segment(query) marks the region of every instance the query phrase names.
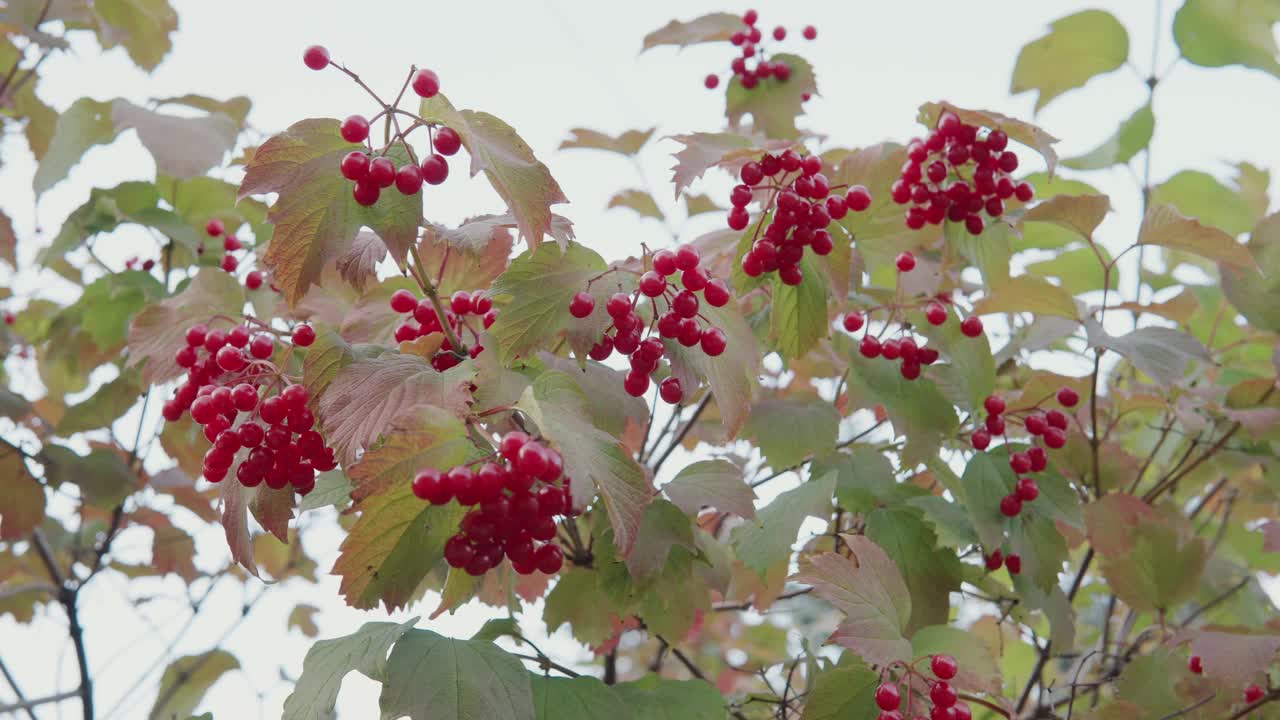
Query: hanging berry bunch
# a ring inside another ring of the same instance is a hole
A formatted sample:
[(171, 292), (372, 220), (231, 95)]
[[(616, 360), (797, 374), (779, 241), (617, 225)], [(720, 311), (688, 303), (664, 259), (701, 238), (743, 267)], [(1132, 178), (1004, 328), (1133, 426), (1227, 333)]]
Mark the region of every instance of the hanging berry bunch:
[[(950, 681), (957, 675), (959, 668), (957, 661), (949, 655), (927, 655), (929, 662), (929, 674), (915, 668), (927, 658), (920, 658), (911, 663), (896, 661), (887, 666), (881, 673), (881, 682), (875, 690), (874, 697), (877, 706), (881, 711), (877, 720), (914, 720), (927, 717), (933, 720), (971, 720), (972, 712), (967, 703), (960, 701), (959, 694)], [(913, 680), (930, 688), (927, 696), (912, 691)], [(892, 674), (895, 668), (901, 668), (903, 672), (896, 680)]]
[[(166, 421), (177, 422), (189, 409), (192, 419), (203, 427), (204, 435), (213, 445), (204, 456), (203, 477), (210, 482), (220, 483), (240, 457), (234, 476), (245, 487), (254, 487), (264, 482), (273, 490), (290, 486), (304, 496), (314, 488), (316, 473), (336, 468), (334, 452), (314, 428), (315, 418), (308, 407), (309, 393), (302, 385), (292, 384), (271, 360), (275, 350), (274, 329), (259, 324), (254, 331), (249, 324), (238, 324), (226, 332), (197, 323), (186, 330), (186, 345), (175, 354), (175, 363), (188, 370), (186, 379), (162, 408)], [(291, 337), (293, 345), (304, 347), (314, 342), (315, 332), (307, 325), (295, 327)]]
[(815, 155), (801, 156), (789, 149), (778, 155), (766, 153), (759, 160), (746, 163), (739, 173), (742, 183), (734, 187), (730, 195), (731, 209), (727, 218), (728, 226), (735, 230), (745, 230), (751, 222), (748, 207), (761, 191), (766, 198), (761, 207), (762, 217), (757, 223), (751, 247), (742, 259), (742, 269), (750, 278), (776, 271), (783, 282), (789, 285), (798, 285), (804, 280), (800, 264), (806, 247), (819, 256), (825, 256), (834, 249), (834, 242), (828, 228), (831, 222), (841, 219), (849, 212), (862, 212), (869, 208), (872, 198), (868, 190), (859, 184), (851, 187), (843, 194), (839, 193), (845, 186), (831, 186), (822, 169), (821, 159)]
[[(741, 52), (730, 62), (732, 76), (738, 78), (742, 86), (748, 90), (756, 88), (762, 80), (773, 78), (780, 82), (788, 81), (793, 69), (784, 61), (769, 61), (764, 34), (757, 26), (759, 18), (757, 11), (753, 9), (745, 12), (742, 17), (743, 29), (733, 33), (729, 40), (733, 46), (741, 48)], [(773, 41), (783, 42), (788, 34), (785, 27), (777, 26), (770, 32)], [(709, 89), (716, 89), (720, 83), (720, 75), (712, 73), (705, 77), (704, 86)], [(814, 40), (817, 36), (817, 29), (810, 24), (800, 32), (806, 40)]]
[[(719, 356), (726, 349), (727, 339), (723, 330), (712, 325), (699, 311), (701, 301), (718, 308), (726, 305), (731, 298), (729, 287), (722, 279), (712, 279), (702, 266), (699, 252), (692, 246), (684, 245), (674, 250), (659, 250), (651, 256), (652, 268), (641, 275), (637, 288), (632, 294), (616, 293), (607, 301), (605, 310), (613, 321), (588, 354), (592, 359), (603, 361), (616, 351), (629, 357), (631, 369), (624, 378), (624, 388), (628, 394), (638, 397), (648, 391), (651, 379), (666, 351), (663, 340), (675, 341), (688, 348), (698, 346), (709, 357)], [(568, 309), (574, 317), (581, 319), (589, 316), (595, 311), (595, 298), (585, 290), (574, 295)], [(672, 376), (660, 382), (659, 394), (665, 402), (677, 405), (685, 395), (678, 378)], [(637, 310), (642, 298), (647, 298), (652, 308), (651, 320), (647, 326)], [(607, 273), (591, 280), (600, 281)], [(679, 273), (679, 284), (673, 277)]]
[(983, 134), (979, 127), (963, 123), (956, 114), (946, 110), (939, 117), (936, 128), (923, 139), (913, 139), (907, 146), (907, 159), (900, 178), (892, 184), (891, 195), (895, 203), (909, 206), (904, 217), (907, 227), (918, 230), (926, 224), (938, 225), (947, 220), (964, 223), (966, 230), (973, 235), (981, 235), (986, 225), (983, 214), (990, 220), (1000, 217), (1005, 212), (1005, 201), (1014, 196), (1023, 203), (1031, 200), (1035, 192), (1029, 182), (1016, 183), (1010, 174), (1018, 168), (1018, 158), (1015, 152), (1007, 148), (1009, 138), (1003, 130), (992, 129)]
[(557, 532), (556, 517), (571, 512), (572, 500), (560, 453), (522, 432), (514, 431), (502, 436), (497, 452), (486, 458), (451, 468), (445, 472), (432, 468), (422, 470), (413, 478), (412, 489), (417, 497), (434, 505), (444, 505), (455, 500), (461, 505), (474, 508), (461, 520), (459, 531), (446, 542), (444, 556), (448, 564), (473, 576), (479, 576), (498, 566), (505, 556), (518, 574), (528, 575), (536, 570), (549, 574), (557, 573), (563, 565), (563, 551), (553, 542)]
[[(412, 112), (400, 109), (397, 104), (384, 105), (372, 117), (356, 114), (347, 117), (338, 128), (346, 141), (365, 145), (362, 149), (353, 150), (341, 159), (340, 170), (343, 176), (353, 182), (353, 196), (360, 205), (371, 206), (377, 202), (382, 191), (394, 185), (397, 191), (405, 195), (416, 195), (424, 184), (439, 185), (448, 177), (449, 167), (446, 157), (456, 154), (463, 144), (457, 131), (442, 124), (424, 119)], [(409, 86), (420, 98), (431, 98), (439, 93), (441, 83), (433, 70), (412, 68), (397, 98), (397, 102)], [(330, 59), (328, 51), (321, 46), (311, 46), (304, 52), (304, 63), (314, 71), (334, 66), (365, 87), (355, 74)], [(382, 119), (391, 126), (390, 142), (376, 150), (370, 139), (371, 124)], [(430, 150), (420, 161), (407, 137), (421, 126), (427, 128)], [(403, 146), (411, 161), (398, 167), (388, 153), (398, 144)], [(402, 130), (401, 121), (409, 125)]]
[(468, 349), (454, 347), (430, 298), (419, 298), (410, 291), (401, 289), (394, 292), (390, 300), (391, 308), (398, 313), (412, 315), (412, 320), (397, 325), (394, 338), (398, 342), (407, 342), (439, 332), (445, 336), (439, 349), (432, 357), (431, 364), (438, 371), (443, 372), (459, 364), (463, 358), (463, 351), (473, 359), (485, 349), (479, 342), (479, 331), (468, 317), (474, 315), (486, 330), (496, 321), (499, 312), (493, 306), (492, 300), (485, 291), (477, 290), (473, 292), (457, 291), (449, 299), (449, 305), (445, 312), (445, 321), (449, 323), (452, 336), (461, 338), (465, 332), (470, 333), (474, 344)]

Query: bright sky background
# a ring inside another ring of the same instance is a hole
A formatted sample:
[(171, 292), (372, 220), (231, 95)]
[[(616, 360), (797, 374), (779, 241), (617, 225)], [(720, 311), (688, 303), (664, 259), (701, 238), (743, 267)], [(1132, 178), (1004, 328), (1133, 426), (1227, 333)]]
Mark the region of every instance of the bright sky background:
[[(674, 17), (686, 19), (715, 10), (744, 10), (702, 0), (473, 2), (281, 0), (175, 1), (181, 24), (171, 55), (152, 76), (136, 70), (119, 50), (103, 55), (88, 41), (42, 66), (41, 96), (54, 108), (64, 108), (78, 97), (145, 99), (193, 92), (220, 98), (244, 94), (253, 99), (252, 126), (269, 135), (302, 118), (373, 112), (362, 91), (336, 72), (313, 73), (300, 62), (303, 47), (318, 42), (386, 95), (394, 93), (411, 63), (435, 69), (455, 106), (486, 110), (510, 122), (550, 168), (573, 203), (556, 209), (574, 221), (579, 239), (611, 259), (634, 253), (642, 241), (661, 245), (667, 234), (658, 223), (604, 207), (616, 189), (644, 186), (635, 166), (602, 153), (555, 150), (573, 126), (613, 132), (657, 126), (657, 136), (722, 127), (723, 93), (702, 89), (705, 73), (725, 70), (732, 53), (726, 44), (638, 54), (643, 35)], [(865, 3), (807, 2), (757, 2), (763, 29), (781, 23), (793, 31), (786, 47), (807, 57), (816, 68), (820, 92), (800, 124), (828, 135), (830, 145), (857, 146), (912, 137), (917, 105), (936, 98), (1031, 119), (1033, 94), (1009, 97), (1009, 79), (1018, 50), (1056, 18), (1087, 7), (1107, 7), (1129, 28), (1134, 69), (1124, 68), (1052, 103), (1036, 120), (1061, 141), (1064, 158), (1091, 150), (1146, 99), (1141, 74), (1150, 70), (1155, 0), (1091, 2), (992, 0), (978, 4), (934, 1)], [(1175, 67), (1157, 93), (1153, 177), (1156, 182), (1188, 166), (1226, 177), (1234, 160), (1274, 167), (1280, 159), (1280, 82), (1262, 73), (1237, 69), (1202, 70), (1183, 63)], [(144, 718), (154, 698), (160, 667), (121, 703), (122, 695), (172, 640), (186, 617), (182, 604), (147, 599), (181, 593), (180, 581), (127, 583), (119, 574), (103, 573), (81, 598), (100, 718)], [(298, 601), (318, 605), (321, 637), (341, 636), (387, 614), (350, 610), (338, 596), (336, 579), (325, 576), (319, 587), (300, 584), (273, 589), (226, 644), (242, 661), (244, 671), (223, 677), (201, 706), (219, 718), (276, 717), (291, 686), (280, 674), (296, 677), (311, 640), (284, 629), (286, 615)], [(5, 140), (0, 180), (0, 203), (16, 222), (21, 256), (28, 261), (93, 187), (153, 177), (153, 163), (131, 133), (107, 149), (96, 149), (36, 207), (29, 185), (35, 168), (20, 139)], [(61, 609), (55, 604), (31, 627), (0, 621), (0, 650), (30, 697), (74, 688), (78, 679)], [(454, 224), (471, 214), (501, 211), (500, 201), (482, 179), (463, 181), (456, 163), (448, 184), (428, 191), (426, 213), (430, 220)], [(1127, 169), (1092, 174), (1089, 180), (1111, 195), (1116, 210), (1100, 231), (1112, 241), (1126, 245), (1137, 226), (1138, 190)], [(232, 625), (239, 611), (240, 591), (227, 582), (202, 621), (177, 642), (178, 654), (204, 652)], [(639, 165), (663, 206), (673, 210), (668, 182), (672, 142), (651, 145)], [(375, 714), (377, 685), (352, 674), (339, 700), (340, 718), (369, 718)], [(341, 536), (329, 516), (309, 517), (308, 549), (324, 573), (332, 564)], [(120, 233), (97, 247), (117, 266), (128, 256), (155, 252), (144, 236)], [(471, 607), (452, 617), (419, 625), (466, 637), (490, 615)], [(226, 560), (225, 542), (216, 530), (199, 535), (200, 567), (212, 570)], [(132, 532), (115, 546), (123, 560), (145, 561), (150, 557), (148, 533)], [(1167, 22), (1177, 4), (1166, 1), (1157, 67), (1164, 73), (1174, 55)], [(682, 228), (685, 238), (722, 225), (721, 217), (704, 216)], [(41, 718), (79, 718), (79, 703), (41, 708)], [(561, 658), (588, 657), (562, 634), (551, 646)], [(729, 179), (720, 176), (696, 189), (724, 199)], [(431, 613), (436, 601), (431, 597), (393, 620)], [(50, 291), (20, 277), (14, 291), (25, 296)], [(799, 40), (798, 29), (809, 22), (820, 29), (817, 42)], [(151, 470), (166, 466), (161, 458), (149, 459)], [(527, 632), (542, 635), (536, 616)], [(13, 699), (0, 685), (0, 704)]]

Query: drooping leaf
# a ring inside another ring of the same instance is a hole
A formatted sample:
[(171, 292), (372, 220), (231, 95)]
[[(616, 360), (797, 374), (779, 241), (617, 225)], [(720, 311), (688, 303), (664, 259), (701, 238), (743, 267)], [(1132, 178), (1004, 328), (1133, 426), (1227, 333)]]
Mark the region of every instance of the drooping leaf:
[(1048, 315), (1077, 320), (1080, 315), (1073, 296), (1064, 289), (1048, 282), (1042, 278), (1031, 275), (1022, 275), (1010, 278), (994, 287), (980, 300), (974, 305), (974, 313), (981, 315), (998, 313), (1029, 312), (1039, 315)]
[(230, 117), (217, 112), (199, 117), (184, 117), (159, 113), (133, 104), (125, 100), (115, 100), (111, 106), (111, 117), (117, 132), (135, 128), (140, 140), (154, 158), (158, 172), (181, 179), (199, 176), (218, 165), (234, 145), (239, 129)]
[(898, 568), (879, 546), (869, 539), (861, 536), (843, 536), (851, 552), (850, 558), (837, 553), (825, 553), (802, 562), (800, 572), (790, 579), (812, 586), (817, 594), (847, 616), (828, 641), (850, 649), (868, 663), (882, 666), (897, 660), (911, 661), (912, 653), (911, 645), (904, 635), (911, 613), (911, 596)]
[(786, 64), (790, 69), (790, 76), (784, 81), (774, 77), (759, 80), (757, 86), (751, 89), (745, 89), (737, 75), (729, 82), (726, 95), (726, 113), (730, 126), (734, 128), (741, 126), (743, 117), (748, 114), (752, 116), (752, 130), (772, 139), (796, 139), (800, 132), (796, 126), (796, 118), (804, 113), (804, 104), (806, 97), (818, 94), (815, 75), (812, 67), (804, 58), (786, 53), (779, 53), (770, 56), (770, 62)]
[(1079, 234), (1082, 238), (1089, 239), (1111, 209), (1109, 197), (1102, 195), (1060, 195), (1049, 197), (1029, 210), (1023, 218), (1024, 222), (1049, 222)]
[(572, 128), (570, 137), (562, 142), (558, 149), (594, 149), (612, 152), (627, 156), (632, 156), (638, 153), (653, 135), (655, 128), (651, 128), (647, 130), (628, 130), (615, 137), (598, 131), (585, 128)]
[(652, 490), (643, 470), (616, 438), (600, 430), (591, 422), (588, 399), (570, 375), (558, 371), (548, 371), (539, 376), (523, 394), (518, 405), (556, 445), (563, 456), (566, 476), (570, 478), (575, 504), (581, 508), (599, 490), (603, 498), (614, 532), (614, 540), (624, 555), (628, 554), (636, 539), (646, 507), (652, 498)]
[(656, 499), (647, 506), (630, 553), (626, 559), (628, 570), (635, 581), (644, 582), (663, 569), (673, 548), (681, 547), (691, 553), (697, 553), (691, 519), (672, 503), (663, 499)]
[(470, 383), (475, 371), (465, 364), (441, 373), (420, 356), (395, 352), (385, 352), (375, 357), (357, 360), (339, 369), (320, 397), (318, 417), (330, 445), (343, 462), (354, 460), (359, 449), (371, 447), (403, 413), (416, 406), (427, 405), (460, 417), (467, 412), (470, 396)]
[(613, 621), (615, 613), (622, 610), (603, 586), (600, 570), (571, 567), (561, 574), (556, 584), (547, 596), (543, 619), (549, 632), (554, 632), (564, 624), (571, 625), (573, 637), (581, 642), (592, 645), (598, 645), (606, 641), (614, 631)]
[(1133, 496), (1113, 493), (1085, 506), (1085, 516), (1090, 540), (1102, 559), (1102, 571), (1116, 594), (1130, 606), (1146, 611), (1163, 610), (1188, 597), (1196, 590), (1207, 559), (1207, 542), (1202, 538), (1196, 537), (1186, 519), (1168, 510), (1155, 509)]
[(1111, 255), (1101, 244), (1067, 250), (1050, 259), (1033, 263), (1027, 265), (1026, 272), (1037, 276), (1056, 279), (1060, 287), (1073, 294), (1079, 294), (1099, 290), (1106, 286), (1115, 291), (1119, 286), (1119, 272), (1106, 272), (1106, 263), (1110, 263), (1112, 259)]
[(1211, 362), (1212, 358), (1206, 348), (1193, 336), (1171, 328), (1153, 326), (1143, 327), (1121, 336), (1112, 336), (1090, 318), (1085, 324), (1090, 346), (1107, 348), (1122, 355), (1141, 371), (1163, 386), (1171, 386), (1179, 382), (1196, 363)]
[(1280, 7), (1268, 0), (1187, 0), (1174, 16), (1173, 35), (1183, 58), (1194, 64), (1206, 67), (1218, 67), (1237, 65), (1263, 70), (1275, 76), (1280, 76), (1280, 65), (1273, 27), (1276, 22), (1280, 22)]
[(1185, 217), (1170, 205), (1155, 205), (1148, 210), (1139, 232), (1138, 244), (1156, 245), (1192, 253), (1235, 268), (1248, 269), (1256, 267), (1256, 263), (1246, 246), (1236, 242), (1235, 238), (1220, 229), (1202, 224), (1197, 220)]
[(314, 619), (319, 610), (316, 606), (304, 603), (295, 606), (289, 615), (287, 624), (290, 629), (296, 628), (307, 637), (315, 637), (319, 631)]
[(292, 693), (285, 699), (283, 716), (285, 720), (325, 720), (332, 717), (343, 677), (351, 671), (358, 671), (371, 679), (380, 681), (386, 679), (387, 655), (393, 645), (416, 624), (418, 618), (414, 617), (402, 624), (383, 622), (366, 623), (354, 634), (338, 638), (318, 641), (308, 651), (304, 660), (303, 670)]
[(1071, 89), (1083, 86), (1090, 78), (1119, 69), (1129, 57), (1129, 39), (1125, 28), (1112, 14), (1102, 10), (1086, 10), (1062, 18), (1052, 23), (1050, 32), (1023, 47), (1019, 54), (1012, 81), (1011, 92), (1015, 94), (1030, 90), (1039, 91), (1035, 107), (1038, 111), (1054, 98)]
[(836, 496), (838, 504), (847, 511), (859, 514), (867, 514), (882, 503), (890, 501), (898, 486), (892, 464), (884, 454), (868, 446), (855, 446), (849, 452), (839, 451), (815, 457), (810, 465), (810, 474), (820, 477), (829, 472), (837, 473)]
[(175, 378), (184, 371), (174, 361), (174, 354), (185, 345), (185, 332), (193, 324), (208, 321), (216, 315), (239, 316), (242, 312), (245, 300), (242, 287), (232, 275), (217, 268), (202, 269), (184, 290), (161, 302), (148, 305), (134, 317), (128, 331), (129, 367), (142, 365), (142, 378), (145, 383), (152, 384)]
[(663, 220), (665, 216), (657, 204), (653, 196), (644, 190), (628, 189), (617, 192), (611, 199), (608, 204), (609, 209), (621, 207), (633, 210), (640, 216)]
[(802, 523), (809, 516), (826, 519), (831, 511), (831, 500), (835, 490), (836, 473), (829, 473), (821, 478), (811, 479), (797, 487), (779, 495), (759, 512), (755, 520), (745, 522), (731, 530), (730, 544), (747, 567), (764, 578), (773, 565), (789, 557)]
[(387, 256), (387, 247), (377, 234), (368, 230), (359, 230), (347, 251), (336, 260), (336, 267), (342, 278), (356, 290), (363, 291), (370, 282), (376, 279), (376, 266)]
[(642, 51), (658, 46), (671, 45), (683, 48), (694, 44), (729, 40), (734, 32), (742, 30), (743, 24), (741, 15), (719, 12), (704, 15), (689, 21), (672, 20), (664, 26), (646, 35), (643, 42)]
[(181, 96), (158, 98), (151, 101), (157, 106), (171, 105), (175, 104), (198, 109), (210, 113), (220, 113), (236, 121), (238, 127), (243, 127), (253, 102), (246, 96), (236, 96), (223, 101), (203, 95), (189, 93)]
[(1185, 169), (1154, 188), (1150, 201), (1151, 206), (1172, 205), (1182, 215), (1197, 219), (1201, 224), (1219, 229), (1234, 237), (1250, 230), (1259, 218), (1259, 214), (1245, 197), (1206, 172)]
[[(360, 206), (352, 195), (352, 183), (333, 171), (345, 155), (357, 146), (345, 141), (338, 132), (338, 121), (330, 119), (302, 119), (259, 147), (245, 169), (245, 175), (238, 192), (238, 199), (275, 192), (279, 196), (267, 214), (275, 229), (266, 253), (260, 257), (290, 305), (296, 305), (319, 278), (325, 265), (347, 254), (361, 227), (369, 227), (382, 239), (395, 259), (403, 259), (416, 237), (422, 210), (422, 196), (387, 192), (371, 207)], [(408, 162), (408, 156), (400, 145), (388, 152), (396, 163)]]
[(661, 488), (675, 505), (688, 514), (695, 515), (703, 507), (710, 506), (722, 512), (731, 512), (747, 519), (754, 519), (756, 515), (754, 503), (756, 496), (754, 491), (745, 481), (742, 469), (724, 460), (703, 460), (686, 466), (669, 482)]
[(832, 404), (823, 401), (815, 395), (801, 394), (793, 397), (768, 397), (754, 406), (744, 429), (745, 433), (754, 439), (769, 466), (777, 470), (793, 467), (806, 459), (828, 453), (835, 448), (841, 415)]
[[(617, 289), (612, 277), (605, 277), (588, 287), (588, 281), (606, 270), (605, 262), (597, 253), (577, 243), (570, 243), (566, 250), (550, 245), (525, 252), (513, 260), (507, 270), (494, 281), (491, 291), (496, 298), (509, 297), (511, 301), (505, 305), (489, 332), (498, 342), (497, 351), (504, 364), (543, 345), (567, 329), (573, 346), (582, 358), (611, 322), (603, 308), (608, 298)], [(589, 290), (596, 299), (595, 312), (586, 318), (578, 319), (569, 314), (568, 306), (575, 293)]]
[(148, 717), (152, 720), (165, 720), (176, 717), (187, 717), (194, 711), (211, 687), (226, 673), (240, 667), (239, 660), (225, 650), (215, 649), (203, 654), (178, 658), (166, 668), (161, 678), (157, 701)]
[(105, 447), (94, 448), (85, 456), (66, 447), (50, 443), (42, 451), (41, 461), (45, 466), (45, 478), (53, 485), (68, 484), (77, 485), (84, 502), (108, 511), (118, 505), (139, 485), (138, 475), (125, 461), (121, 454)]
[(386, 665), (385, 680), (379, 700), (382, 720), (393, 720), (407, 716), (413, 720), (468, 720), (484, 718), (501, 718), (512, 720), (536, 720), (530, 676), (519, 660), (489, 642), (451, 639), (426, 630), (415, 629), (408, 632), (396, 642)]
[(37, 167), (32, 183), (37, 197), (66, 177), (72, 166), (77, 163), (86, 151), (96, 145), (111, 143), (118, 133), (110, 116), (111, 104), (82, 97), (58, 116), (49, 148)]
[(532, 150), (510, 125), (490, 114), (473, 110), (456, 110), (442, 93), (422, 101), (420, 113), (423, 118), (443, 123), (457, 132), (471, 157), (470, 173), (472, 177), (483, 171), (493, 187), (506, 203), (518, 226), (520, 234), (532, 248), (537, 248), (545, 234), (551, 234), (552, 222), (551, 205), (569, 202), (546, 166), (535, 157)]
[(448, 412), (422, 405), (396, 421), (382, 444), (367, 452), (348, 472), (353, 484), (352, 498), (360, 515), (343, 542), (332, 572), (342, 577), (340, 590), (351, 606), (370, 609), (382, 601), (390, 611), (404, 605), (411, 598), (422, 579), (442, 559), (444, 542), (455, 532), (464, 510), (459, 505), (431, 506), (412, 495), (411, 478), (423, 467), (448, 468), (466, 460), (474, 448), (467, 438), (462, 422)]
[(1154, 132), (1155, 118), (1149, 102), (1137, 110), (1121, 124), (1115, 133), (1095, 149), (1080, 156), (1064, 160), (1062, 164), (1066, 167), (1079, 170), (1088, 170), (1101, 169), (1126, 163), (1140, 152), (1148, 147)]

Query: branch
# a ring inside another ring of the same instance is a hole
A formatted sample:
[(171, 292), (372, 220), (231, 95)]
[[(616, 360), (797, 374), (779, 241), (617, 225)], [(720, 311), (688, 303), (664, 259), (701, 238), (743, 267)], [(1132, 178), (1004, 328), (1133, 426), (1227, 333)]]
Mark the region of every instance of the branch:
[(711, 399), (711, 393), (708, 391), (698, 405), (689, 419), (677, 434), (664, 452), (653, 465), (652, 470), (655, 475), (677, 446), (680, 445), (709, 403)]
[[(5, 678), (18, 700), (18, 704), (11, 706), (0, 706), (0, 714), (7, 712), (13, 712), (19, 709), (25, 709), (27, 714), (31, 720), (37, 720), (36, 716), (31, 708), (45, 701), (40, 700), (28, 702), (16, 679), (11, 673), (1, 658), (0, 660), (0, 672)], [(69, 695), (74, 696), (75, 692)]]
[(1237, 712), (1224, 719), (1225, 720), (1238, 720), (1246, 716), (1260, 707), (1274, 701), (1280, 699), (1280, 688), (1272, 690), (1260, 700), (1243, 708)]
[(79, 696), (78, 690), (71, 690), (48, 696), (27, 700), (20, 697), (19, 702), (0, 705), (0, 716), (22, 710), (33, 720), (37, 720), (33, 709), (42, 705), (59, 702)]
[(1169, 714), (1163, 716), (1158, 720), (1172, 720), (1195, 710), (1207, 704), (1216, 698), (1217, 693), (1215, 692), (1189, 706)]
[(553, 669), (571, 678), (581, 677), (581, 674), (555, 662), (545, 655), (529, 655), (518, 653), (509, 653), (515, 657), (537, 663), (544, 671), (548, 669)]

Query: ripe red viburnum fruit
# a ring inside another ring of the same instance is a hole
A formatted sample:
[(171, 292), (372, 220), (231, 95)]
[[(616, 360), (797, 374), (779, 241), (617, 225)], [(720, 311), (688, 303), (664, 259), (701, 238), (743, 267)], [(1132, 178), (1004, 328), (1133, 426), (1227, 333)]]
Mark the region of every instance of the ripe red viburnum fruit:
[(322, 46), (314, 45), (305, 49), (303, 57), (305, 65), (312, 70), (321, 70), (328, 66), (330, 59), (329, 51)]

